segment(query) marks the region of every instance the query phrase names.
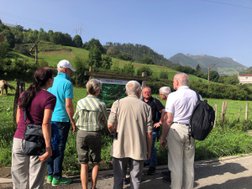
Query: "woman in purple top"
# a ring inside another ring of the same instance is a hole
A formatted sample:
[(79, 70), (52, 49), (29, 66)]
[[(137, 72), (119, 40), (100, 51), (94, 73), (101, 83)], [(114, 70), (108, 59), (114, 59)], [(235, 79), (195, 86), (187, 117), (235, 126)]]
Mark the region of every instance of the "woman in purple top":
[[(56, 101), (56, 97), (47, 91), (48, 88), (52, 86), (53, 80), (53, 70), (48, 68), (40, 68), (35, 71), (34, 76), (34, 81), (27, 90), (20, 95), (18, 103), (17, 115), (16, 116), (17, 128), (13, 138), (12, 159), (12, 164), (11, 171), (13, 184), (13, 188), (18, 189), (28, 189), (43, 188), (44, 177), (46, 172), (46, 161), (52, 154), (50, 139), (51, 137), (51, 127), (50, 123), (51, 117)], [(22, 150), (22, 141), (24, 138), (24, 134), (26, 127), (25, 123), (29, 123), (31, 122), (37, 125), (42, 125), (42, 132), (45, 140), (46, 152), (40, 156), (29, 156), (24, 154)], [(26, 120), (24, 120), (24, 111), (22, 110), (26, 110), (27, 114)]]

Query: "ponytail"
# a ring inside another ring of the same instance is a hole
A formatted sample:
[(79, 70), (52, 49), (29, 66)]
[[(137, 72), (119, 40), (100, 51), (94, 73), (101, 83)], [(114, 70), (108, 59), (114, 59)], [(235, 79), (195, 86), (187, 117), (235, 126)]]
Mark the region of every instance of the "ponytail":
[(34, 80), (33, 84), (31, 84), (27, 90), (21, 95), (20, 100), (20, 107), (24, 109), (27, 109), (31, 104), (31, 103), (37, 92), (41, 90), (41, 87), (45, 86), (48, 80), (53, 77), (53, 70), (49, 68), (45, 67), (44, 68), (40, 68), (35, 71), (34, 76)]

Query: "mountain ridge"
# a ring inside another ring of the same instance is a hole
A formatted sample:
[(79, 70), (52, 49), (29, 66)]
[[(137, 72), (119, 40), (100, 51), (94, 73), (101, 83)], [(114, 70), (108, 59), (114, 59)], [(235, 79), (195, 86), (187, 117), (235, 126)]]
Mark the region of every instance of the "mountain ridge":
[(205, 55), (207, 54), (201, 55), (194, 55), (188, 54), (178, 53), (168, 59), (174, 63), (174, 64), (178, 64), (183, 66), (187, 66), (191, 67), (195, 69), (198, 64), (204, 72), (208, 71), (208, 69), (216, 71), (221, 75), (231, 75), (238, 74), (243, 71), (247, 69), (247, 67), (229, 57), (217, 57), (210, 55)]

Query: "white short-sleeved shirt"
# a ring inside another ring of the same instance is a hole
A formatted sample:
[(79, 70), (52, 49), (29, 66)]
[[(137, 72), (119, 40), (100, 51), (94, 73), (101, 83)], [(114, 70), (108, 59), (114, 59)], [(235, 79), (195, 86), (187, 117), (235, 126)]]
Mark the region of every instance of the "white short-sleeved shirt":
[(165, 111), (173, 114), (173, 122), (176, 122), (184, 124), (189, 124), (191, 116), (198, 99), (195, 91), (191, 90), (188, 86), (182, 86), (178, 88), (177, 91), (170, 93), (168, 96), (166, 104)]

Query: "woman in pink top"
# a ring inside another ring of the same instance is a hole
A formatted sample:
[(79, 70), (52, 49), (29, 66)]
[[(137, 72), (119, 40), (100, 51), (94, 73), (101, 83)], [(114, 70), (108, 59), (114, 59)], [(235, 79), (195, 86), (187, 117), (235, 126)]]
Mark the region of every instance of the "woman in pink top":
[[(50, 123), (51, 117), (56, 101), (56, 97), (47, 91), (48, 88), (52, 86), (53, 80), (53, 70), (48, 68), (40, 68), (35, 71), (34, 76), (34, 81), (26, 91), (21, 94), (19, 98), (16, 118), (17, 128), (13, 138), (12, 157), (12, 165), (11, 169), (13, 185), (13, 189), (28, 189), (43, 188), (44, 177), (46, 172), (46, 161), (52, 154), (50, 139), (51, 137), (51, 127)], [(45, 141), (46, 150), (45, 153), (39, 156), (29, 156), (24, 154), (22, 148), (22, 140), (24, 139), (24, 135), (26, 127), (26, 123), (33, 123), (37, 125), (42, 125), (42, 130)], [(26, 110), (27, 117), (25, 121), (24, 114), (24, 110)]]

